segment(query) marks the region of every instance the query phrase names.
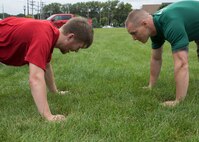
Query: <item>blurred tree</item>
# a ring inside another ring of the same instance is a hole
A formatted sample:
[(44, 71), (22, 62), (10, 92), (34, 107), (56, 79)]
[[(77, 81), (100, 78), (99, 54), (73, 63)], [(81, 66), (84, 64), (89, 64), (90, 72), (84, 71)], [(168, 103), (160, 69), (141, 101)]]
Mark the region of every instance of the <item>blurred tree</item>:
[(58, 3), (52, 3), (43, 7), (43, 11), (45, 14), (45, 18), (46, 18), (53, 14), (58, 13), (63, 13), (61, 10), (62, 4)]
[(0, 17), (1, 19), (11, 16), (10, 14), (6, 13), (0, 13)]
[(124, 26), (124, 23), (128, 15), (128, 14), (132, 9), (132, 8), (131, 4), (126, 3), (125, 5), (124, 2), (122, 2), (118, 4), (116, 9), (113, 11), (114, 13), (113, 19), (117, 20), (118, 24), (118, 26)]
[(23, 14), (19, 14), (15, 16), (19, 17), (25, 17), (25, 15)]
[(100, 23), (98, 22), (97, 18), (93, 18), (92, 21), (92, 26), (98, 28), (100, 27)]
[(117, 26), (124, 26), (124, 22), (128, 14), (132, 9), (132, 6), (129, 4), (128, 3), (124, 4), (124, 2), (119, 2), (119, 0), (109, 0), (106, 2), (100, 2), (96, 1), (86, 2), (80, 2), (73, 4), (65, 4), (63, 5), (59, 3), (52, 3), (48, 5), (44, 6), (43, 10), (42, 8), (44, 15), (45, 13), (45, 18), (46, 18), (53, 14), (58, 13), (70, 13), (74, 14), (78, 16), (82, 16), (88, 18), (92, 18), (93, 22), (93, 27), (101, 27), (105, 25)]
[(68, 4), (70, 3), (66, 4), (65, 4), (61, 6), (61, 11), (64, 13), (71, 13), (70, 10), (70, 9), (72, 6), (72, 4)]

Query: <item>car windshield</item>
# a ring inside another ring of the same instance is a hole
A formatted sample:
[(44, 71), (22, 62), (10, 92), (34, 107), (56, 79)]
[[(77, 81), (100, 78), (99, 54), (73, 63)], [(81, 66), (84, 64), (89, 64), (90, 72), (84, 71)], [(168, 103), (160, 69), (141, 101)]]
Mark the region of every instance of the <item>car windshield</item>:
[(64, 20), (68, 20), (72, 18), (72, 16), (70, 15), (62, 15), (62, 18), (60, 19)]
[(52, 15), (46, 19), (48, 20), (53, 19), (51, 18), (55, 15)]

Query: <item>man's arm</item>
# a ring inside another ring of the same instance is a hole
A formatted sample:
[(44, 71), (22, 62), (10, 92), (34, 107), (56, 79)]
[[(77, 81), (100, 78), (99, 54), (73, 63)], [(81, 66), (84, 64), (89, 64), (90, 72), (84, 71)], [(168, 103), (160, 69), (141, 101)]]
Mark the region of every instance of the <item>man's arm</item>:
[(162, 47), (157, 49), (152, 49), (151, 59), (150, 66), (150, 75), (149, 86), (147, 87), (152, 88), (154, 86), (159, 76), (160, 70), (161, 70), (162, 60), (162, 50), (163, 48)]
[(176, 85), (176, 97), (175, 101), (168, 101), (164, 102), (164, 105), (169, 106), (174, 106), (185, 98), (187, 93), (189, 82), (189, 77), (188, 60), (188, 54), (187, 50), (183, 50), (173, 53), (174, 63), (174, 73)]
[(45, 78), (46, 84), (50, 92), (54, 93), (58, 93), (62, 95), (64, 95), (68, 93), (70, 91), (60, 91), (57, 89), (54, 77), (54, 73), (52, 67), (52, 66), (49, 62), (46, 67)]
[(50, 92), (54, 93), (58, 93), (58, 92), (55, 82), (54, 75), (53, 71), (52, 66), (49, 62), (46, 67), (45, 78), (46, 84)]
[(63, 120), (65, 117), (62, 115), (52, 115), (52, 114), (49, 107), (47, 100), (46, 87), (46, 85), (44, 77), (44, 73), (43, 69), (42, 69), (37, 66), (33, 64), (29, 63), (29, 82), (31, 90), (31, 92), (37, 107), (40, 114), (48, 120), (50, 121)]

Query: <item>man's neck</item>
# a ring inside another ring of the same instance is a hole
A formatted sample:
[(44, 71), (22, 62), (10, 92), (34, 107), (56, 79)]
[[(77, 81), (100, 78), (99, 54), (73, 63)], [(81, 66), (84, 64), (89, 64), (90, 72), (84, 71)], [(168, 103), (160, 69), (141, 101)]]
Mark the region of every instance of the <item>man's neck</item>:
[(154, 36), (158, 33), (157, 32), (153, 19), (153, 18), (150, 14), (149, 20), (151, 32), (151, 36)]

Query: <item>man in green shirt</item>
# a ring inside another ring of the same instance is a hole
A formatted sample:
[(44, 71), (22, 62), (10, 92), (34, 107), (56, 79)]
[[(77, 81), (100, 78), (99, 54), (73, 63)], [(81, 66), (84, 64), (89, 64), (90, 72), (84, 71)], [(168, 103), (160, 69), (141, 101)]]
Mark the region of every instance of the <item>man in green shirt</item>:
[(184, 99), (187, 93), (189, 81), (188, 56), (188, 46), (190, 41), (194, 41), (199, 44), (199, 16), (198, 18), (199, 12), (199, 1), (181, 1), (172, 4), (158, 11), (154, 15), (150, 15), (150, 14), (143, 10), (134, 10), (130, 12), (126, 20), (126, 27), (128, 31), (131, 35), (134, 40), (137, 40), (143, 43), (146, 43), (150, 36), (152, 43), (152, 51), (150, 69), (150, 78), (148, 88), (150, 88), (154, 86), (158, 78), (161, 69), (162, 61), (162, 57), (163, 45), (166, 39), (171, 45), (172, 49), (172, 53), (174, 61), (174, 71), (176, 86), (176, 99), (174, 100), (164, 102), (163, 105), (168, 106), (174, 106)]

